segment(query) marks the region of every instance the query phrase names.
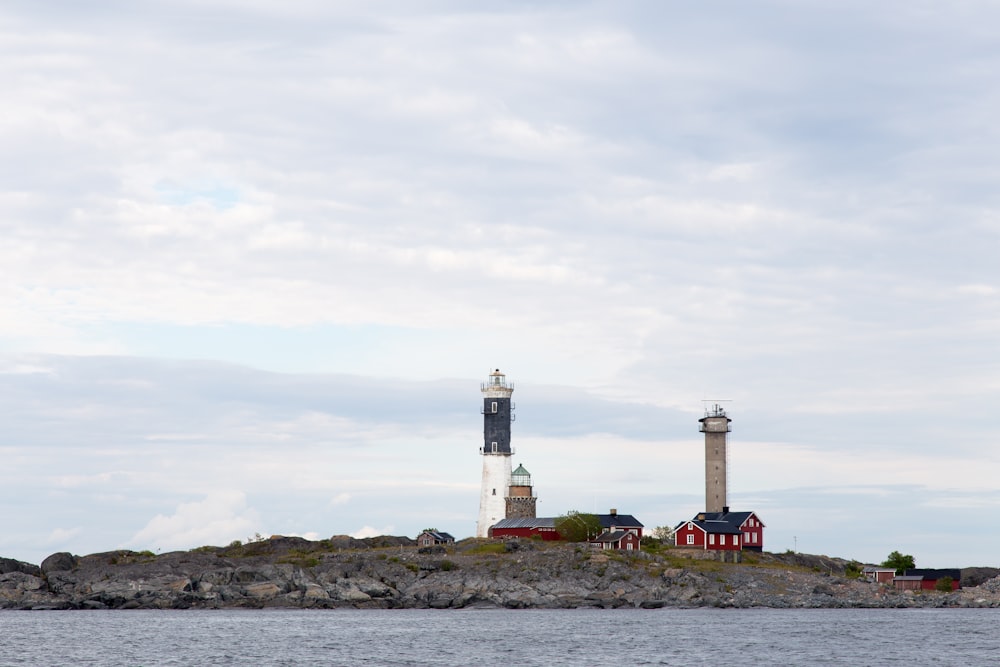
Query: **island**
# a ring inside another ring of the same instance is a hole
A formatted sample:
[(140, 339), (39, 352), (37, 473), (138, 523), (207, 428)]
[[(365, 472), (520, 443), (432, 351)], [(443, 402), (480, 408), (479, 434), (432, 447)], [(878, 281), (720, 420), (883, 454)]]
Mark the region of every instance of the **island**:
[(740, 563), (719, 560), (713, 552), (657, 545), (634, 552), (594, 549), (586, 544), (522, 539), (496, 540), (470, 538), (450, 544), (421, 547), (408, 537), (386, 536), (362, 539), (340, 536), (314, 541), (298, 537), (276, 536), (160, 554), (144, 551), (118, 550), (82, 556), (56, 552), (37, 565), (0, 557), (0, 609), (39, 610), (90, 609), (343, 608), (368, 609), (436, 608), (441, 609), (505, 608), (513, 609), (656, 608), (883, 608), (906, 607), (1000, 607), (1000, 569), (968, 568), (961, 570), (961, 587), (952, 591), (903, 590), (863, 578), (857, 562), (833, 557), (795, 553), (747, 553)]

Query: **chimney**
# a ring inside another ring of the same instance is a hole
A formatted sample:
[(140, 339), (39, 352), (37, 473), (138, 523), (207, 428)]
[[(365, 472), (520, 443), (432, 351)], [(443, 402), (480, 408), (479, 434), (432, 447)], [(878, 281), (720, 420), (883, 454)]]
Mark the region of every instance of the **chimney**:
[(610, 513), (611, 516), (617, 516), (617, 509), (615, 508), (611, 508), (609, 513)]
[(725, 515), (729, 513), (730, 511), (730, 509), (728, 505), (727, 506), (723, 506), (722, 511), (723, 515)]

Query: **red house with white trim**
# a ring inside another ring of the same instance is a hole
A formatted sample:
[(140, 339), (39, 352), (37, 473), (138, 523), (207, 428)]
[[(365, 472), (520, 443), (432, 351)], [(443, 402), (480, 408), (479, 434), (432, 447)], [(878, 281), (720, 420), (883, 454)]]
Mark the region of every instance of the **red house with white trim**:
[(640, 538), (637, 529), (621, 529), (613, 528), (604, 532), (595, 538), (590, 540), (590, 544), (602, 549), (607, 549), (631, 551), (636, 551), (640, 550)]
[(726, 506), (722, 512), (709, 512), (699, 513), (693, 520), (680, 524), (675, 530), (675, 546), (698, 548), (709, 550), (740, 550), (763, 551), (763, 530), (765, 526), (754, 512), (731, 512)]
[(740, 551), (742, 547), (742, 532), (725, 521), (693, 519), (678, 526), (675, 532), (675, 543), (677, 547), (696, 548), (706, 550), (727, 550)]

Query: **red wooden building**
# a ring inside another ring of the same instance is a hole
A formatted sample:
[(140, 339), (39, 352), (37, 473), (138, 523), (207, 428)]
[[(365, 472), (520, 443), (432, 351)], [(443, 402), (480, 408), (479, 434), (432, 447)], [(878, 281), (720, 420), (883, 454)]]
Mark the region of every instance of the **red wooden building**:
[[(537, 538), (548, 541), (562, 539), (555, 527), (556, 517), (539, 517), (537, 518), (507, 518), (499, 521), (489, 528), (488, 535), (493, 538), (515, 537), (526, 538)], [(609, 514), (595, 515), (599, 521), (602, 529), (602, 534), (617, 531), (631, 531), (638, 541), (642, 536), (643, 524), (632, 515), (618, 514), (616, 509), (612, 509)]]
[(516, 537), (521, 538), (536, 538), (548, 541), (560, 540), (560, 536), (555, 527), (555, 519), (550, 517), (541, 517), (537, 518), (506, 518), (499, 521), (489, 528), (488, 533), (489, 537), (496, 538)]
[(726, 522), (717, 520), (702, 520), (697, 518), (679, 525), (675, 531), (675, 544), (679, 547), (695, 548), (707, 550), (733, 550), (738, 551), (742, 549), (742, 531)]
[(892, 584), (897, 572), (894, 568), (874, 566), (865, 566), (862, 571), (863, 576), (870, 581), (883, 584)]
[(589, 542), (600, 549), (606, 549), (632, 551), (636, 551), (640, 550), (640, 537), (636, 529), (612, 529), (604, 532)]
[(897, 590), (937, 590), (937, 586), (940, 580), (947, 578), (951, 580), (950, 586), (952, 590), (960, 589), (961, 569), (907, 569), (902, 576), (896, 576), (893, 580), (894, 585)]
[(722, 550), (740, 550), (763, 551), (763, 530), (765, 526), (753, 511), (733, 512), (726, 506), (722, 512), (702, 512), (690, 521), (679, 524), (675, 531), (675, 546)]

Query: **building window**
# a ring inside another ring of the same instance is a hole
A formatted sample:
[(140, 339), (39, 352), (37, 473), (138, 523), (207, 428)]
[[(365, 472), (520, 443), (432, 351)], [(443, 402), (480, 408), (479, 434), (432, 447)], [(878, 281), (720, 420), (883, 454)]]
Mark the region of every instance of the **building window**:
[(633, 545), (632, 543), (628, 543), (626, 547), (626, 549), (630, 551), (633, 550)]
[(496, 488), (492, 489), (492, 495), (496, 496), (496, 489), (494, 489)]
[(714, 534), (710, 534), (708, 537), (709, 537), (709, 543), (710, 545), (714, 545), (715, 543)]
[(720, 545), (725, 545), (725, 535), (721, 535), (720, 538)]
[(689, 545), (693, 545), (694, 543), (694, 535), (692, 534), (688, 534), (687, 537), (687, 544)]

